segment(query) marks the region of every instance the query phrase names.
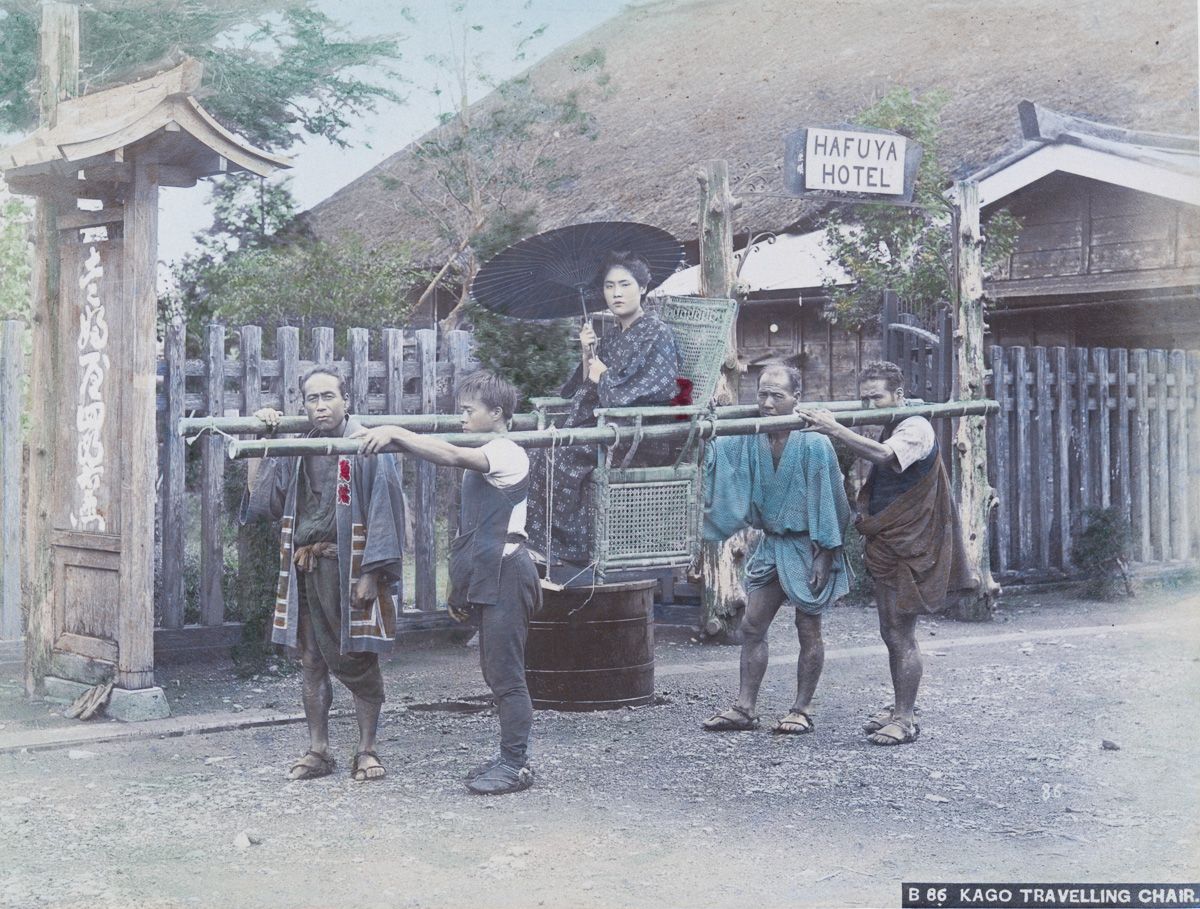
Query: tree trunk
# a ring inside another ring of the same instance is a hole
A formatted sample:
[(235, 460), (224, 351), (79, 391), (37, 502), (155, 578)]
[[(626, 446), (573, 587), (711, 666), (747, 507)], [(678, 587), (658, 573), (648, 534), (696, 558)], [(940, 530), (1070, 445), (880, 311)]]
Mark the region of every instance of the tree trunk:
[[(733, 212), (737, 204), (730, 194), (727, 161), (709, 161), (698, 175), (701, 189), (700, 224), (700, 242), (701, 296), (732, 297), (736, 271), (733, 253)], [(738, 534), (723, 543), (702, 542), (701, 549), (702, 594), (700, 626), (701, 634), (710, 638), (731, 639), (747, 597), (739, 576), (747, 545), (745, 534)], [(717, 396), (719, 403), (736, 403), (738, 375), (735, 324), (731, 331)]]
[[(56, 468), (55, 460), (60, 427), (65, 426), (60, 409), (64, 384), (59, 370), (67, 354), (57, 349), (60, 302), (57, 200), (43, 195), (37, 201), (35, 217), (35, 254), (31, 322), (33, 342), (30, 391), (30, 451), (27, 492), (24, 599), (28, 606), (26, 644), (26, 690), (32, 695), (48, 670), (54, 634), (52, 587), (53, 577), (49, 511)], [(40, 126), (54, 125), (59, 99), (78, 94), (79, 50), (79, 8), (69, 3), (45, 3), (42, 8), (39, 50), (39, 96)]]
[[(964, 417), (959, 419), (954, 444), (955, 477), (958, 487), (958, 501), (968, 557), (980, 577), (980, 586), (976, 591), (961, 598), (954, 611), (957, 618), (982, 622), (991, 618), (999, 589), (992, 576), (988, 532), (990, 513), (997, 503), (996, 491), (990, 487), (987, 475), (986, 417)], [(959, 291), (958, 327), (955, 333), (960, 399), (980, 399), (985, 397), (983, 272), (981, 254), (980, 210), (977, 184), (969, 180), (957, 183), (958, 215), (958, 269)]]

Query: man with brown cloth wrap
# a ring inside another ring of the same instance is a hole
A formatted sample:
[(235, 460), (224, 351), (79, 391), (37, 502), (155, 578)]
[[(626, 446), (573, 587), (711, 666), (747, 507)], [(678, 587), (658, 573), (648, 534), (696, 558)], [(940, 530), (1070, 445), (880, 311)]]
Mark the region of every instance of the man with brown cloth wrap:
[[(874, 581), (881, 635), (888, 650), (895, 704), (872, 716), (863, 727), (873, 745), (899, 745), (914, 742), (920, 733), (913, 713), (923, 667), (915, 632), (918, 615), (941, 612), (948, 604), (947, 594), (979, 586), (966, 558), (958, 514), (932, 426), (924, 417), (912, 416), (884, 429), (878, 442), (837, 423), (832, 412), (795, 408), (813, 429), (839, 442), (873, 465), (858, 497), (856, 525), (865, 540), (865, 563)], [(903, 372), (891, 362), (869, 363), (860, 375), (860, 392), (865, 403), (874, 409), (904, 406)]]
[[(391, 588), (400, 578), (407, 517), (396, 456), (366, 458), (332, 455), (271, 457), (248, 463), (247, 486), (239, 517), (242, 523), (259, 518), (282, 520), (278, 587), (272, 625), (272, 642), (298, 650), (301, 662), (303, 703), (309, 732), (309, 750), (290, 767), (289, 779), (306, 781), (329, 775), (336, 764), (329, 749), (329, 712), (332, 701), (331, 674), (352, 692), (359, 729), (358, 745), (351, 763), (351, 778), (359, 782), (382, 780), (386, 771), (374, 748), (385, 689), (378, 654), (390, 652), (394, 641), (397, 605)], [(300, 391), (313, 437), (345, 437), (362, 428), (349, 414), (346, 382), (335, 367), (318, 364), (300, 378)], [(254, 415), (273, 429), (284, 415), (271, 408), (262, 408)]]

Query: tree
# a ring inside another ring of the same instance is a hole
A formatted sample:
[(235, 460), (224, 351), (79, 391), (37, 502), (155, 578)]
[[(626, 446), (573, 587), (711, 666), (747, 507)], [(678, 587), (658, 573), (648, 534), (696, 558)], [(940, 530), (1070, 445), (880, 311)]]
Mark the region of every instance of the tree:
[[(955, 291), (953, 236), (943, 193), (952, 181), (941, 155), (941, 111), (949, 97), (942, 91), (931, 91), (919, 97), (904, 89), (894, 89), (855, 118), (855, 124), (898, 132), (921, 146), (924, 152), (914, 186), (913, 201), (924, 209), (882, 205), (863, 205), (834, 208), (824, 217), (825, 238), (835, 261), (856, 280), (852, 286), (838, 286), (830, 279), (825, 286), (831, 297), (833, 319), (856, 328), (879, 317), (881, 293), (894, 290), (909, 311), (928, 316), (954, 299)], [(1011, 253), (1020, 224), (1005, 209), (993, 215), (985, 225), (984, 268), (992, 267)]]
[[(385, 67), (401, 59), (394, 35), (363, 40), (351, 38), (310, 0), (94, 0), (80, 8), (81, 50), (80, 91), (85, 92), (128, 81), (162, 69), (188, 54), (204, 63), (203, 99), (206, 109), (224, 125), (263, 149), (284, 150), (313, 135), (344, 145), (343, 132), (353, 116), (375, 109), (379, 102), (400, 100), (392, 87), (360, 76), (368, 66), (391, 84), (400, 77)], [(30, 130), (38, 123), (35, 96), (40, 10), (39, 0), (0, 0), (0, 132)]]
[(406, 323), (417, 291), (426, 275), (413, 267), (410, 251), (402, 246), (368, 249), (353, 235), (335, 242), (299, 240), (288, 244), (245, 251), (212, 268), (206, 278), (208, 295), (205, 302), (216, 318), (233, 325), (258, 324), (268, 328), (289, 325), (307, 329), (317, 326), (331, 326), (340, 332), (348, 327), (397, 326)]
[(0, 197), (0, 319), (27, 320), (30, 300), (31, 260), (31, 245), (29, 235), (30, 209), (18, 199)]
[(216, 319), (233, 325), (257, 324), (270, 328), (286, 325), (308, 328), (327, 325), (339, 330), (353, 326), (398, 325), (406, 321), (426, 274), (413, 266), (410, 249), (399, 243), (367, 250), (358, 235), (349, 234), (332, 241), (317, 241), (296, 218), (296, 204), (287, 181), (271, 184), (250, 175), (230, 175), (214, 186), (212, 194), (214, 213), (212, 225), (194, 236), (198, 249), (173, 266), (174, 290), (159, 301), (163, 320), (180, 309), (190, 337), (197, 340), (205, 325)]
[(174, 291), (160, 299), (160, 318), (166, 318), (168, 311), (178, 307), (185, 319), (189, 335), (197, 338), (205, 325), (217, 317), (221, 302), (220, 289), (232, 276), (230, 259), (240, 253), (245, 254), (284, 244), (296, 214), (297, 206), (287, 179), (273, 184), (247, 174), (232, 174), (214, 183), (210, 195), (213, 211), (212, 225), (193, 236), (197, 249), (173, 264)]
[[(447, 57), (431, 57), (454, 85), (450, 92), (434, 85), (434, 95), (449, 95), (452, 108), (441, 116), (439, 127), (413, 147), (407, 164), (415, 165), (415, 175), (406, 172), (403, 178), (384, 173), (380, 178), (386, 188), (401, 193), (396, 204), (419, 220), (432, 222), (449, 252), (435, 270), (417, 305), (424, 305), (441, 286), (458, 292), (459, 302), (444, 324), (453, 329), (464, 310), (471, 281), (484, 258), (478, 250), (482, 237), (516, 220), (525, 222), (531, 233), (537, 221), (531, 190), (564, 185), (570, 179), (554, 152), (571, 136), (595, 137), (595, 124), (585, 105), (592, 92), (605, 91), (609, 84), (602, 51), (596, 50), (575, 57), (574, 70), (592, 75), (584, 87), (553, 96), (538, 89), (527, 74), (498, 84), (483, 69), (481, 58), (474, 54), (471, 43), (486, 27), (471, 22), (464, 2), (453, 6), (459, 32), (454, 51)], [(538, 26), (514, 45), (514, 59), (523, 59), (528, 43), (542, 34), (547, 26)], [(472, 89), (479, 84), (492, 93), (480, 103), (472, 104)]]

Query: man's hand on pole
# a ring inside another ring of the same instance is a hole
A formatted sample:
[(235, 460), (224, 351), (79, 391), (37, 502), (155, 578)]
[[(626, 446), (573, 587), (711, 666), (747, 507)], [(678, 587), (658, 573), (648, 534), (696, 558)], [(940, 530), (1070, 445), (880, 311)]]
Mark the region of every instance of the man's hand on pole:
[(798, 405), (795, 409), (795, 414), (808, 422), (808, 428), (828, 436), (835, 436), (842, 428), (831, 411), (824, 409), (807, 409)]

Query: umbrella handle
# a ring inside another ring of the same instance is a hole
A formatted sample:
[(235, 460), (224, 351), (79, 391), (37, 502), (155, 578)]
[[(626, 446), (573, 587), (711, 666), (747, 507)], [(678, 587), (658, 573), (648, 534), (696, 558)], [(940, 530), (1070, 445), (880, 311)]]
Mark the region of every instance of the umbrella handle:
[[(589, 359), (595, 358), (596, 342), (593, 342), (587, 345), (586, 352)], [(587, 313), (581, 323), (580, 331), (591, 324), (591, 315)]]

